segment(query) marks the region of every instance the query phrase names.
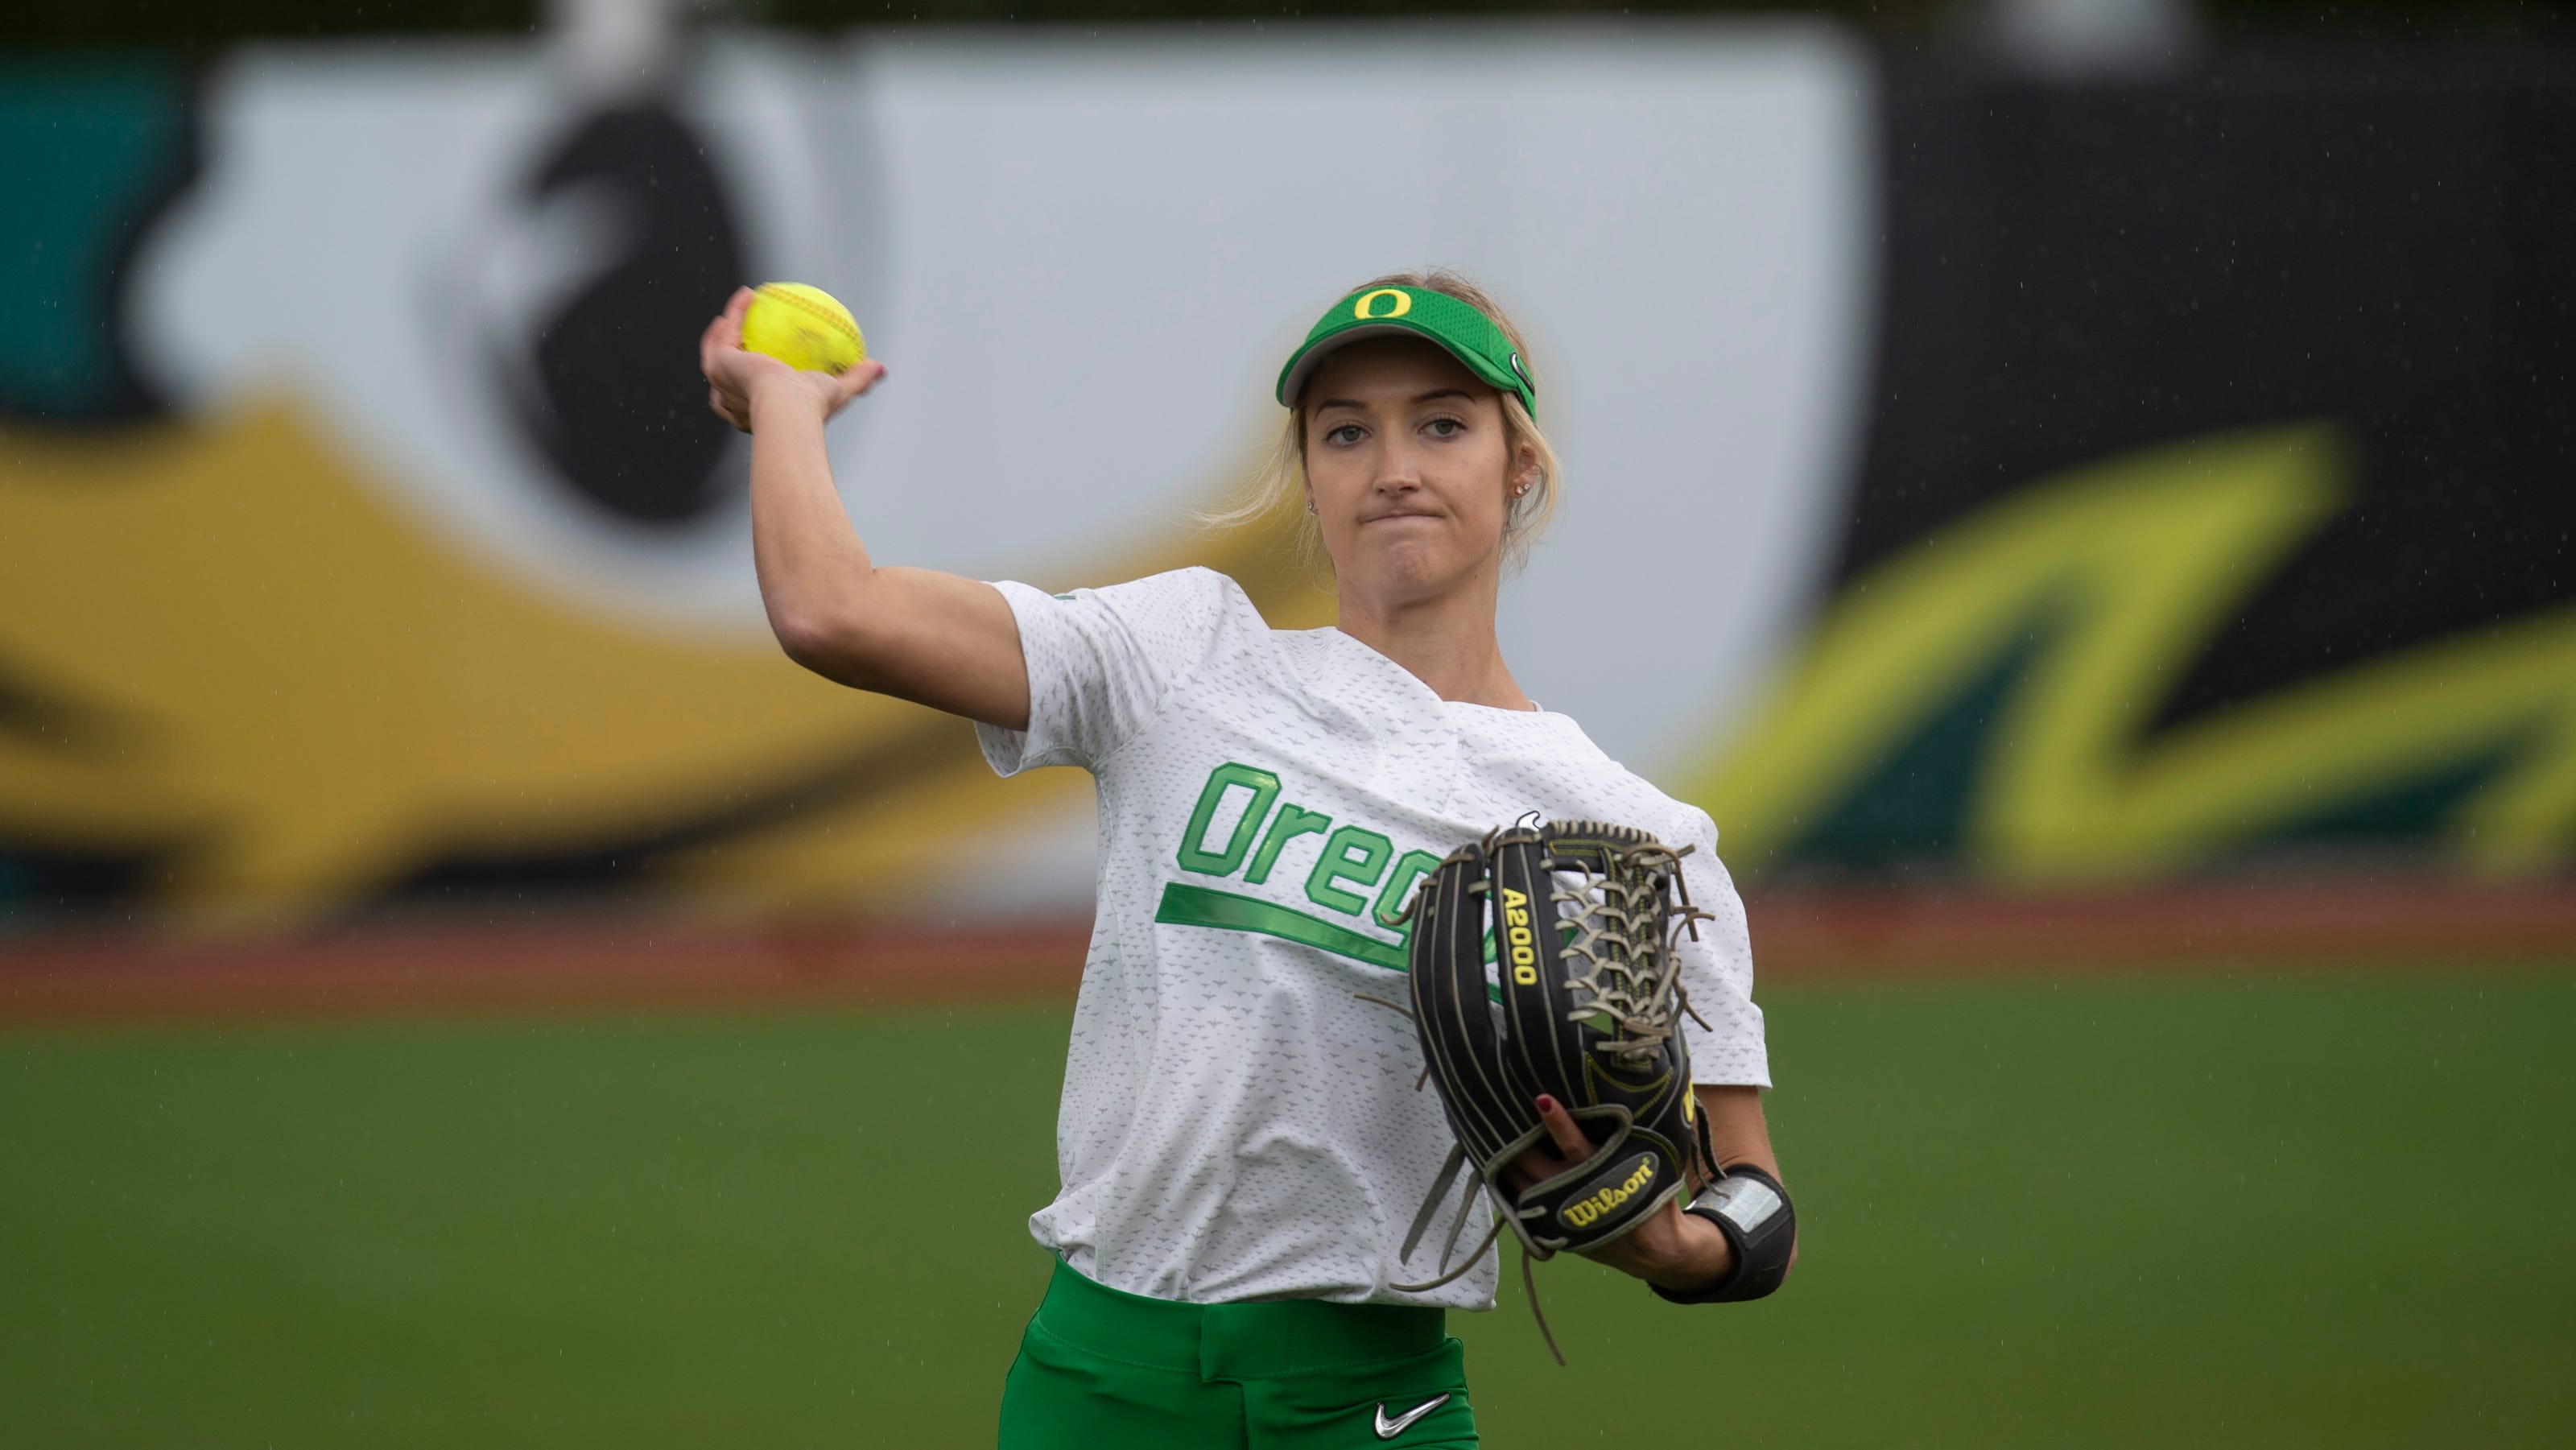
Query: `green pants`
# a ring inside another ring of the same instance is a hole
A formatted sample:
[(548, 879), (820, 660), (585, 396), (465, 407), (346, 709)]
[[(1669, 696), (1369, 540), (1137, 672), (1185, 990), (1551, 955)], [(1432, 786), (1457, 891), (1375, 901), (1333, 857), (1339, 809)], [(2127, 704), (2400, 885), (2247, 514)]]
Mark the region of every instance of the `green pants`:
[(999, 1433), (1000, 1450), (1126, 1450), (1130, 1447), (1180, 1447), (1184, 1450), (1327, 1450), (1331, 1447), (1392, 1447), (1396, 1450), (1459, 1450), (1479, 1444), (1464, 1382), (1462, 1345), (1446, 1332), (1440, 1309), (1298, 1300), (1201, 1306), (1135, 1296), (1094, 1283), (1060, 1263), (1006, 1380)]

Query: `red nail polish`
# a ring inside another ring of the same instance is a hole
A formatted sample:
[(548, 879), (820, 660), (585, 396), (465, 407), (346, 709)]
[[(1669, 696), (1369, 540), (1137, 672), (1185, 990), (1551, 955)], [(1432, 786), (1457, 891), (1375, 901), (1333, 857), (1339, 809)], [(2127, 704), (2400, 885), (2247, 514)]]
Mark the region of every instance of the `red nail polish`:
[(1543, 1094), (1538, 1097), (1536, 1101), (1538, 1109), (1544, 1114), (1556, 1112), (1558, 1107), (1552, 1096)]

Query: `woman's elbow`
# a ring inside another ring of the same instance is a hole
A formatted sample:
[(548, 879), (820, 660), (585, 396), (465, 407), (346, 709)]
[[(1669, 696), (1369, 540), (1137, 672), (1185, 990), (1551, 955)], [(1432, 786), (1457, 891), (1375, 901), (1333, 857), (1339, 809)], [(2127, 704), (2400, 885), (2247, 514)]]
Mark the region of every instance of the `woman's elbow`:
[(789, 659), (811, 671), (847, 683), (859, 683), (855, 676), (864, 673), (865, 637), (859, 621), (845, 610), (813, 606), (772, 606), (768, 616), (774, 636)]

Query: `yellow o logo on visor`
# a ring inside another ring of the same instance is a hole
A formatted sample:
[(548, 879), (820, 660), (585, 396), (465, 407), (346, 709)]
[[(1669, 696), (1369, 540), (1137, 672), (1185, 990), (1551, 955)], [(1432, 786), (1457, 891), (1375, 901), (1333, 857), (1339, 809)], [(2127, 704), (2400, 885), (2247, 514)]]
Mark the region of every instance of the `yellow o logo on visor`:
[[(1374, 320), (1400, 317), (1409, 313), (1413, 300), (1407, 292), (1394, 288), (1382, 288), (1362, 295), (1356, 301), (1352, 316), (1357, 320)], [(1381, 298), (1392, 298), (1394, 303), (1391, 310), (1381, 313), (1372, 310), (1375, 301)]]

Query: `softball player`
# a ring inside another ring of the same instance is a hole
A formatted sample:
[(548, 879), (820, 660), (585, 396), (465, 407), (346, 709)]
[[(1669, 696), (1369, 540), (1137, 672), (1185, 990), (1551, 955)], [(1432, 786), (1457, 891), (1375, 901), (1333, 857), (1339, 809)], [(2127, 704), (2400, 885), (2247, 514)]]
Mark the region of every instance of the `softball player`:
[[(1452, 1142), (1435, 1095), (1416, 1091), (1421, 1050), (1403, 1018), (1357, 998), (1400, 987), (1404, 928), (1385, 924), (1444, 852), (1524, 813), (1621, 821), (1700, 848), (1684, 859), (1690, 898), (1716, 915), (1684, 949), (1691, 1060), (1719, 1159), (1779, 1185), (1757, 1095), (1769, 1078), (1741, 905), (1715, 855), (1712, 823), (1603, 756), (1570, 718), (1532, 703), (1506, 667), (1494, 626), (1499, 583), (1558, 501), (1561, 485), (1518, 332), (1474, 286), (1441, 273), (1384, 277), (1338, 301), (1282, 370), (1277, 396), (1289, 413), (1276, 463), (1243, 514), (1299, 498), (1337, 584), (1338, 627), (1274, 632), (1229, 578), (1196, 568), (1064, 595), (872, 562), (828, 475), (822, 424), (885, 373), (874, 361), (835, 379), (740, 350), (741, 291), (702, 339), (713, 408), (755, 437), (751, 484), (758, 576), (771, 623), (790, 656), (830, 678), (967, 716), (998, 772), (1072, 764), (1096, 776), (1100, 814), (1098, 912), (1074, 1019), (1058, 1128), (1061, 1191), (1030, 1223), (1058, 1264), (1005, 1384), (1003, 1450), (1104, 1446), (1462, 1446), (1477, 1443), (1459, 1343), (1444, 1332), (1443, 1311), (1492, 1306), (1496, 1259), (1439, 1285), (1431, 1249), (1400, 1262), (1402, 1235)], [(1595, 1256), (1683, 1302), (1765, 1293), (1786, 1271), (1785, 1252), (1754, 1251), (1706, 1201), (1669, 1209)], [(1540, 1100), (1557, 1153), (1533, 1152), (1523, 1169), (1543, 1177), (1591, 1151), (1562, 1107)]]

